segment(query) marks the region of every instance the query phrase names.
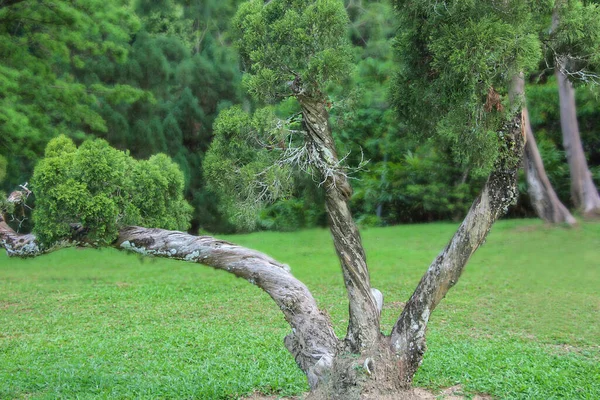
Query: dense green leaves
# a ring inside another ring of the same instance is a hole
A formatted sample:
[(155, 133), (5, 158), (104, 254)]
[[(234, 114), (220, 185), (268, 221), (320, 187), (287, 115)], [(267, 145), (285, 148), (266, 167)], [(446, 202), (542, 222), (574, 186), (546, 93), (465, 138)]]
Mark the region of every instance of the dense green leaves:
[(600, 69), (600, 5), (592, 1), (558, 0), (556, 8), (556, 21), (546, 41), (549, 58), (566, 57), (567, 64), (566, 68), (569, 72), (576, 73), (575, 78), (584, 81), (592, 79), (590, 72), (598, 73)]
[(110, 147), (107, 142), (98, 139), (86, 141), (78, 149), (67, 136), (62, 135), (48, 143), (45, 156), (36, 167), (33, 177), (32, 184), (36, 199), (36, 207), (33, 214), (34, 231), (45, 245), (51, 245), (64, 238), (69, 238), (76, 232), (86, 234), (87, 239), (99, 244), (108, 244), (114, 240), (120, 227), (126, 225), (141, 225), (183, 230), (189, 227), (191, 208), (183, 198), (184, 177), (175, 163), (162, 153), (147, 160), (138, 161), (132, 158), (128, 154)]
[(221, 112), (215, 124), (215, 137), (204, 162), (204, 172), (210, 189), (219, 195), (221, 211), (228, 216), (230, 222), (242, 230), (255, 228), (261, 211), (264, 206), (291, 194), (292, 186), (292, 168), (282, 162), (282, 154), (287, 144), (287, 131), (281, 127), (282, 122), (275, 115), (271, 108), (260, 109), (251, 116), (238, 107), (233, 107)]
[(271, 102), (292, 94), (291, 86), (294, 80), (296, 85), (301, 84), (304, 91), (314, 95), (325, 87), (326, 83), (344, 80), (350, 70), (350, 55), (345, 34), (348, 26), (348, 18), (341, 0), (285, 0), (266, 2), (259, 0), (251, 0), (241, 5), (232, 22), (232, 32), (247, 72), (244, 78), (244, 82), (248, 91), (260, 100)]
[[(569, 186), (559, 133), (556, 88), (550, 75), (557, 56), (568, 56), (565, 65), (573, 79), (597, 80), (600, 34), (598, 1), (564, 0), (452, 1), (395, 0), (396, 16), (387, 1), (283, 0), (263, 1), (219, 0), (103, 1), (25, 0), (0, 6), (0, 182), (7, 193), (27, 181), (49, 140), (63, 133), (79, 144), (89, 137), (99, 137), (137, 158), (148, 159), (157, 153), (166, 153), (182, 170), (185, 197), (194, 207), (192, 230), (224, 231), (239, 228), (291, 229), (325, 223), (321, 189), (310, 174), (291, 173), (285, 157), (303, 145), (298, 103), (288, 98), (296, 89), (327, 103), (336, 144), (354, 189), (353, 212), (362, 222), (390, 223), (460, 217), (498, 153), (497, 130), (510, 111), (506, 93), (510, 77), (519, 71), (534, 71), (528, 91), (530, 112), (551, 180), (565, 202), (569, 199)], [(599, 180), (598, 92), (578, 87), (578, 110), (583, 142), (593, 173)], [(155, 174), (165, 168), (158, 157), (135, 164), (146, 171), (143, 187), (164, 192), (169, 183)], [(163, 225), (164, 204), (157, 203), (125, 212), (152, 225)], [(99, 226), (102, 218), (93, 208), (112, 207), (99, 196), (95, 207), (90, 206), (88, 219)], [(261, 101), (278, 103), (275, 108), (260, 111)], [(242, 96), (242, 87), (259, 100), (256, 104)], [(75, 184), (61, 189), (74, 195), (81, 187)], [(62, 141), (51, 143), (58, 148), (77, 147)], [(101, 167), (87, 174), (105, 174)], [(224, 127), (227, 119), (238, 131)], [(216, 115), (224, 109), (223, 117), (215, 124)], [(554, 11), (561, 23), (552, 25)], [(239, 63), (246, 73), (242, 83)], [(218, 131), (212, 150), (214, 128)], [(158, 209), (156, 220), (149, 214)]]
[(109, 57), (117, 63), (124, 61), (127, 54), (127, 42), (130, 34), (139, 28), (139, 22), (127, 3), (118, 0), (64, 1), (39, 2), (27, 0), (0, 8), (0, 153), (8, 159), (9, 183), (13, 185), (26, 180), (36, 159), (42, 154), (44, 146), (50, 138), (62, 133), (81, 138), (85, 132), (101, 132), (107, 129), (105, 122), (94, 107), (99, 97), (106, 96), (131, 102), (143, 95), (140, 90), (125, 86), (97, 85), (91, 86), (77, 80), (69, 70), (89, 67), (90, 62), (99, 57)]
[(540, 12), (551, 10), (549, 4), (537, 2), (509, 1), (500, 3), (495, 1), (455, 1), (440, 3), (423, 0), (419, 1), (396, 1), (401, 27), (398, 33), (396, 46), (399, 56), (400, 69), (392, 93), (402, 120), (407, 122), (414, 133), (434, 138), (444, 148), (448, 148), (458, 159), (485, 174), (492, 166), (498, 150), (497, 132), (510, 110), (506, 94), (512, 78), (520, 72), (528, 72), (536, 67), (542, 55), (542, 45), (537, 33), (549, 19), (548, 15)]

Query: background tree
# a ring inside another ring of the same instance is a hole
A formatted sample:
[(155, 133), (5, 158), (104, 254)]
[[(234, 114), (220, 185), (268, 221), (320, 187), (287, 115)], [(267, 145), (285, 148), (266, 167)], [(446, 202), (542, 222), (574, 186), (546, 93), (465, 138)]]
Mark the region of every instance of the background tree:
[(81, 139), (87, 133), (107, 131), (107, 125), (95, 107), (99, 98), (104, 98), (106, 102), (132, 102), (144, 96), (143, 92), (130, 86), (122, 85), (87, 84), (76, 80), (71, 72), (71, 67), (84, 68), (87, 62), (102, 57), (110, 58), (117, 64), (123, 62), (127, 54), (127, 43), (129, 36), (139, 28), (139, 22), (126, 1), (24, 1), (1, 2), (0, 10), (0, 153), (8, 160), (6, 187), (12, 187), (24, 182), (31, 173), (34, 164), (50, 139), (61, 133)]
[(132, 42), (128, 59), (124, 65), (118, 66), (109, 58), (105, 58), (92, 69), (88, 68), (80, 71), (85, 80), (126, 83), (152, 94), (152, 98), (132, 104), (121, 103), (115, 106), (103, 101), (98, 110), (107, 122), (107, 132), (101, 136), (120, 149), (130, 149), (135, 157), (147, 157), (157, 152), (163, 152), (171, 156), (181, 166), (186, 178), (186, 197), (195, 208), (191, 229), (195, 231), (200, 228), (221, 231), (230, 229), (219, 216), (214, 195), (207, 192), (201, 171), (204, 155), (212, 139), (212, 126), (218, 111), (230, 104), (241, 101), (239, 87), (240, 76), (237, 55), (230, 47), (225, 30), (235, 9), (236, 1), (171, 1), (157, 2), (139, 1), (136, 10), (141, 19), (142, 26)]
[(571, 175), (571, 194), (575, 206), (583, 212), (584, 216), (597, 216), (600, 212), (600, 196), (594, 184), (587, 162), (580, 137), (575, 100), (575, 92), (569, 77), (586, 80), (591, 78), (598, 79), (594, 72), (598, 70), (600, 63), (600, 56), (597, 50), (600, 45), (600, 8), (594, 2), (566, 1), (556, 1), (556, 7), (553, 20), (551, 43), (559, 92), (560, 108), (560, 118), (563, 137), (563, 143), (566, 153)]
[(544, 220), (551, 223), (566, 223), (573, 226), (577, 221), (559, 199), (547, 176), (541, 156), (532, 129), (528, 111), (525, 107), (523, 111), (526, 136), (526, 141), (524, 157), (524, 162), (525, 172), (530, 200), (538, 216)]
[[(530, 120), (547, 175), (561, 202), (570, 208), (575, 209), (571, 194), (571, 184), (570, 173), (565, 151), (562, 145), (563, 140), (560, 119), (559, 98), (556, 78), (553, 70), (543, 72), (531, 83), (527, 85), (528, 112)], [(589, 166), (596, 186), (600, 183), (600, 176), (597, 164), (599, 154), (597, 124), (599, 114), (597, 110), (597, 87), (593, 85), (578, 85), (576, 89), (577, 114), (584, 151), (589, 161)], [(521, 192), (526, 193), (526, 188), (523, 184)]]

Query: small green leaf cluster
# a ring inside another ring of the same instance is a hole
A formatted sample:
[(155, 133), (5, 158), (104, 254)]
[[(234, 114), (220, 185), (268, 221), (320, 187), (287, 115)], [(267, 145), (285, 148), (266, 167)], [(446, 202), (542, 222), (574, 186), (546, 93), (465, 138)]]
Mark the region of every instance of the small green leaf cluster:
[(232, 31), (244, 65), (248, 73), (244, 77), (244, 82), (249, 92), (258, 99), (270, 102), (292, 94), (292, 82), (300, 80), (304, 91), (313, 94), (319, 92), (329, 83), (345, 79), (351, 68), (350, 53), (346, 34), (349, 21), (342, 2), (338, 0), (283, 0), (267, 2), (260, 0), (251, 0), (242, 4), (232, 22)]
[(546, 43), (550, 51), (549, 55), (556, 57), (567, 56), (570, 65), (565, 66), (571, 71), (585, 70), (596, 72), (600, 72), (600, 4), (588, 1), (569, 0), (560, 2), (556, 9), (558, 24), (552, 31)]
[(215, 136), (204, 161), (203, 168), (208, 188), (220, 198), (219, 208), (238, 229), (254, 230), (261, 210), (265, 205), (290, 195), (292, 188), (292, 171), (290, 166), (279, 163), (287, 145), (286, 138), (287, 134), (282, 121), (277, 118), (272, 108), (268, 107), (257, 110), (252, 116), (237, 106), (221, 111), (214, 125)]
[(542, 58), (542, 45), (538, 31), (550, 27), (551, 2), (509, 0), (504, 2), (460, 0), (437, 2), (426, 0), (399, 0), (395, 2), (400, 18), (400, 24), (396, 44), (400, 67), (392, 91), (392, 96), (403, 122), (407, 123), (413, 132), (436, 140), (441, 147), (449, 149), (455, 158), (484, 176), (493, 165), (499, 150), (499, 142), (496, 133), (514, 109), (508, 103), (508, 90), (512, 78), (517, 74), (535, 69)]
[(98, 139), (85, 141), (78, 149), (70, 138), (62, 135), (50, 141), (46, 148), (45, 157), (37, 164), (31, 184), (36, 197), (36, 205), (33, 215), (35, 233), (43, 244), (48, 246), (58, 241), (72, 236), (74, 227), (86, 234), (87, 239), (99, 245), (109, 244), (116, 238), (119, 228), (126, 225), (139, 225), (170, 229), (188, 229), (192, 209), (183, 198), (184, 177), (176, 164), (163, 154), (156, 155), (147, 160), (135, 160), (126, 153), (110, 147), (106, 141)]

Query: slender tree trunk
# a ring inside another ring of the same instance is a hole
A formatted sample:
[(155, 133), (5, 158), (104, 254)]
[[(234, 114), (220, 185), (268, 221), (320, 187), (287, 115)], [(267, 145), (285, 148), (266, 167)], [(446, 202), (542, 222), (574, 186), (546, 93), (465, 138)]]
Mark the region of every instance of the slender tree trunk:
[(574, 88), (563, 71), (566, 69), (566, 63), (564, 59), (559, 58), (557, 61), (557, 67), (555, 73), (557, 78), (559, 90), (560, 110), (560, 116), (563, 139), (563, 145), (565, 149), (570, 170), (571, 182), (571, 193), (573, 202), (576, 207), (581, 210), (586, 217), (600, 216), (600, 196), (597, 189), (594, 184), (591, 173), (589, 170), (581, 141), (576, 113), (575, 94)]
[(324, 102), (304, 95), (297, 96), (302, 108), (303, 118), (307, 135), (306, 139), (313, 155), (313, 164), (317, 167), (325, 185), (326, 207), (335, 248), (341, 264), (343, 275), (349, 299), (349, 324), (346, 339), (350, 351), (359, 352), (378, 343), (380, 336), (378, 303), (373, 292), (379, 295), (378, 291), (372, 290), (364, 251), (360, 235), (349, 208), (348, 201), (353, 192), (338, 158)]
[(528, 191), (532, 205), (540, 218), (550, 223), (565, 223), (571, 225), (577, 224), (576, 220), (558, 198), (547, 176), (536, 142), (531, 126), (527, 109), (524, 107), (523, 112), (524, 128), (526, 133), (526, 140), (524, 160)]
[[(504, 142), (500, 155), (480, 195), (476, 198), (467, 215), (448, 245), (435, 259), (421, 280), (402, 312), (392, 331), (390, 344), (399, 358), (400, 378), (405, 385), (409, 385), (422, 360), (426, 347), (425, 335), (429, 317), (438, 304), (443, 299), (450, 288), (456, 284), (467, 262), (471, 256), (484, 241), (494, 222), (507, 211), (508, 207), (515, 202), (518, 196), (517, 175), (523, 152), (525, 136), (522, 113), (518, 112), (503, 128), (500, 137)], [(516, 98), (524, 96), (524, 84), (522, 76), (514, 78), (511, 90), (512, 104), (518, 104)]]

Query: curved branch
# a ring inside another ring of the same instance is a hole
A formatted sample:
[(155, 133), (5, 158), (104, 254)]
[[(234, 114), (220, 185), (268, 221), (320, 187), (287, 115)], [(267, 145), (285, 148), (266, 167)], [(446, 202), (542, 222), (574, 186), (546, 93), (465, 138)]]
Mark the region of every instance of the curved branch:
[(20, 234), (15, 232), (4, 220), (3, 216), (0, 216), (0, 246), (5, 248), (9, 256), (26, 257), (34, 257), (48, 252), (37, 241), (34, 235), (30, 234)]
[[(308, 378), (310, 386), (314, 388), (324, 379), (331, 367), (338, 342), (327, 315), (319, 310), (315, 300), (307, 287), (290, 273), (289, 267), (260, 252), (207, 236), (194, 236), (182, 232), (131, 226), (121, 229), (113, 247), (150, 256), (169, 258), (202, 264), (229, 272), (256, 285), (269, 294), (279, 307), (293, 330), (285, 339), (286, 346)], [(10, 256), (31, 257), (41, 255), (60, 247), (79, 245), (81, 242), (73, 240), (64, 242), (53, 248), (46, 249), (39, 244), (33, 234), (24, 235), (16, 233), (4, 222), (0, 220), (0, 243), (7, 251)]]
[(464, 220), (446, 248), (437, 256), (421, 280), (392, 330), (391, 339), (391, 346), (398, 356), (402, 371), (401, 378), (405, 380), (404, 384), (409, 384), (420, 364), (426, 348), (425, 339), (426, 328), (430, 315), (452, 286), (456, 284), (467, 262), (471, 256), (484, 241), (493, 223), (506, 212), (508, 207), (517, 199), (518, 191), (516, 187), (517, 177), (524, 146), (524, 137), (522, 129), (522, 116), (519, 112), (507, 125), (500, 136), (504, 141), (504, 150), (493, 171), (490, 175), (481, 194), (474, 202)]

